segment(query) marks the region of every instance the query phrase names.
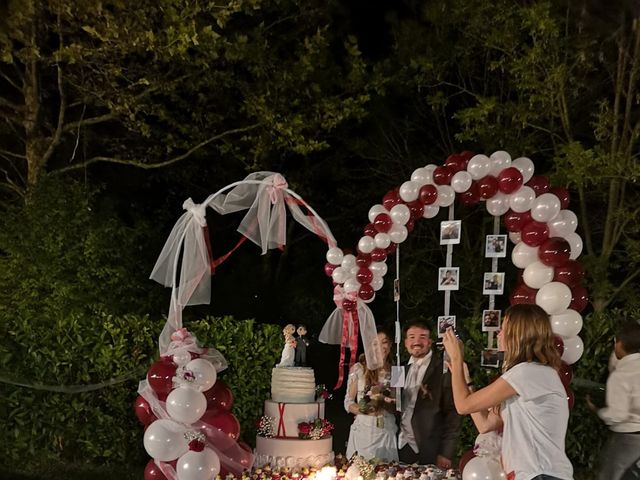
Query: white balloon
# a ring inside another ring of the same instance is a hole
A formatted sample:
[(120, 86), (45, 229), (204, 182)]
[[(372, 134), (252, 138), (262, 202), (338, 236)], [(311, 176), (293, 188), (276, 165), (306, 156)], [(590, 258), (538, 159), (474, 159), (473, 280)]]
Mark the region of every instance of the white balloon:
[(392, 242), (396, 244), (401, 243), (405, 241), (408, 235), (408, 230), (404, 225), (400, 225), (394, 224), (389, 231), (389, 236)]
[(529, 158), (525, 157), (520, 157), (512, 161), (511, 166), (517, 168), (521, 173), (523, 177), (523, 184), (527, 183), (531, 179), (534, 174), (535, 167), (533, 162)]
[(489, 174), (498, 177), (498, 174), (503, 170), (511, 166), (511, 157), (509, 153), (505, 151), (497, 151), (492, 153), (490, 157), (491, 163), (491, 168)]
[(462, 480), (502, 480), (507, 478), (502, 469), (499, 462), (495, 459), (489, 456), (477, 456), (471, 458), (466, 464), (462, 472)]
[(544, 285), (552, 281), (554, 276), (554, 268), (546, 265), (539, 261), (531, 262), (524, 270), (523, 275), (523, 280), (526, 285), (532, 288), (537, 289), (541, 288)]
[(369, 268), (375, 276), (379, 276), (381, 279), (387, 273), (388, 269), (388, 268), (385, 262), (372, 262), (369, 266)]
[(544, 193), (534, 200), (531, 206), (531, 215), (534, 220), (541, 222), (547, 222), (553, 219), (560, 213), (561, 207), (560, 201), (557, 196), (551, 193)]
[(166, 409), (171, 418), (179, 422), (186, 424), (191, 424), (199, 420), (205, 412), (207, 407), (207, 400), (203, 393), (187, 386), (181, 386), (171, 391), (167, 397), (166, 402)]
[(215, 368), (211, 362), (203, 358), (195, 358), (185, 365), (185, 370), (191, 371), (195, 377), (191, 387), (201, 392), (206, 391), (214, 385), (217, 377), (217, 373)]
[(343, 287), (345, 292), (356, 292), (360, 289), (360, 284), (355, 277), (348, 277), (344, 282), (344, 283)]
[(362, 236), (358, 243), (358, 247), (357, 247), (359, 251), (366, 254), (370, 253), (376, 248), (376, 244), (375, 243), (374, 238), (373, 238), (369, 236)]
[(368, 214), (368, 218), (370, 223), (373, 223), (375, 219), (379, 214), (384, 213), (388, 214), (388, 211), (383, 205), (377, 204), (373, 206), (369, 210)]
[[(334, 282), (339, 284), (343, 284), (346, 279), (349, 275), (347, 274), (350, 272), (345, 271), (342, 267), (338, 267), (333, 270), (332, 274), (332, 278)], [(366, 237), (369, 238), (371, 237)]]
[(521, 269), (524, 269), (533, 262), (538, 261), (538, 247), (534, 247), (527, 245), (523, 242), (519, 242), (514, 248), (511, 256), (513, 265)]
[(342, 268), (348, 271), (350, 271), (351, 268), (356, 265), (356, 257), (352, 254), (347, 254), (346, 256), (345, 254), (341, 263)]
[(439, 213), (439, 206), (435, 204), (430, 204), (432, 205), (426, 205), (424, 206), (423, 217), (428, 219), (433, 218)]
[(574, 260), (579, 257), (582, 252), (583, 248), (583, 242), (581, 238), (578, 234), (574, 232), (569, 234), (564, 237), (570, 245), (571, 249), (570, 259)]
[(573, 337), (577, 335), (581, 330), (583, 326), (583, 320), (581, 315), (573, 309), (568, 309), (558, 314), (552, 315), (550, 318), (553, 332), (564, 338)]
[(184, 435), (186, 428), (172, 420), (168, 419), (159, 419), (151, 423), (144, 433), (143, 442), (146, 452), (153, 458), (160, 461), (168, 462), (177, 459), (188, 450), (188, 443)]
[(349, 270), (350, 276), (356, 276), (359, 271), (360, 267), (356, 265), (355, 265)]
[(569, 210), (561, 210), (557, 216), (548, 222), (549, 233), (549, 237), (557, 237), (566, 238), (566, 236), (576, 231), (578, 223), (575, 213)]
[(455, 198), (455, 193), (452, 187), (448, 185), (439, 185), (436, 187), (438, 191), (438, 195), (435, 204), (441, 207), (448, 207), (454, 202)]
[(572, 296), (570, 288), (566, 284), (559, 282), (550, 282), (540, 288), (536, 295), (536, 304), (542, 308), (550, 315), (554, 315), (563, 312), (570, 305)]
[(343, 253), (341, 249), (336, 247), (332, 247), (334, 248), (330, 248), (327, 252), (326, 257), (327, 262), (333, 265), (340, 265), (342, 261), (343, 257)]
[(519, 232), (509, 232), (508, 236), (510, 241), (514, 244), (517, 244), (521, 242), (521, 233)]
[(466, 192), (470, 187), (472, 183), (472, 178), (469, 172), (465, 171), (459, 171), (452, 176), (451, 182), (451, 186), (455, 192), (460, 193)]
[(413, 171), (411, 177), (411, 181), (417, 183), (420, 187), (428, 183), (432, 183), (432, 170), (429, 170), (423, 167), (421, 167)]
[(499, 216), (503, 215), (508, 211), (509, 207), (509, 196), (501, 192), (497, 192), (494, 196), (486, 200), (486, 206), (487, 210), (491, 215), (495, 216)]
[(176, 468), (177, 480), (211, 480), (216, 477), (220, 470), (220, 461), (218, 456), (214, 451), (206, 446), (202, 451), (198, 452), (194, 451), (189, 451), (180, 457), (177, 463)]
[(384, 281), (382, 277), (375, 275), (374, 275), (372, 280), (370, 284), (374, 290), (375, 291), (377, 291), (381, 289), (383, 285)]
[(172, 359), (175, 364), (179, 366), (183, 366), (190, 362), (191, 360), (191, 355), (189, 351), (185, 348), (181, 348), (173, 354)]
[[(389, 246), (391, 242), (390, 235), (386, 233), (378, 233), (374, 238), (375, 243), (376, 247), (381, 249), (385, 249)], [(393, 230), (393, 225), (392, 228)]]
[(406, 202), (411, 202), (417, 200), (419, 192), (420, 186), (417, 182), (411, 181), (406, 181), (400, 186), (399, 195), (402, 200)]
[(509, 196), (509, 206), (514, 212), (521, 213), (526, 211), (530, 209), (532, 204), (536, 197), (534, 190), (532, 188), (525, 185)]
[(433, 172), (437, 167), (437, 165), (433, 164), (427, 164), (424, 168), (427, 173), (432, 174)]
[(488, 175), (491, 169), (491, 160), (487, 156), (482, 154), (478, 154), (470, 159), (467, 165), (467, 170), (471, 176), (473, 180), (478, 180)]
[(404, 204), (398, 204), (393, 207), (390, 212), (390, 216), (394, 224), (405, 225), (410, 218), (410, 210), (408, 206)]
[(561, 359), (565, 362), (570, 365), (574, 363), (580, 359), (583, 353), (584, 349), (584, 345), (582, 340), (578, 335), (573, 337), (565, 338), (563, 340), (564, 346), (564, 350)]

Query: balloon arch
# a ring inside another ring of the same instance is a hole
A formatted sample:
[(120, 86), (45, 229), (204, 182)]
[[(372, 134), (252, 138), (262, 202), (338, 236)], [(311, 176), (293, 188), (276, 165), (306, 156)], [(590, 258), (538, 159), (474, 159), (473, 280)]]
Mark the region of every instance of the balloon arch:
[[(346, 254), (338, 247), (330, 248), (326, 256), (325, 273), (333, 279), (336, 309), (327, 320), (320, 336), (321, 341), (341, 345), (340, 373), (337, 388), (342, 382), (345, 347), (351, 350), (350, 364), (354, 363), (359, 331), (362, 338), (367, 364), (376, 369), (383, 364), (376, 342), (375, 320), (367, 304), (375, 299), (375, 292), (382, 288), (387, 270), (386, 260), (410, 234), (416, 221), (435, 217), (441, 208), (449, 207), (449, 220), (453, 220), (454, 201), (470, 206), (484, 202), (488, 213), (494, 217), (494, 234), (499, 234), (501, 218), (514, 246), (511, 256), (512, 263), (519, 269), (521, 282), (510, 292), (510, 304), (526, 303), (540, 305), (549, 315), (563, 363), (562, 375), (571, 405), (574, 396), (568, 386), (571, 376), (570, 366), (582, 356), (583, 342), (578, 335), (583, 325), (581, 313), (588, 304), (588, 293), (582, 284), (584, 270), (577, 260), (583, 249), (582, 239), (576, 232), (577, 216), (569, 208), (569, 193), (565, 187), (552, 187), (547, 177), (534, 175), (534, 164), (528, 157), (513, 159), (506, 151), (497, 151), (489, 156), (466, 151), (448, 157), (443, 165), (430, 164), (416, 169), (409, 180), (384, 195), (382, 202), (371, 207), (363, 233), (357, 244), (356, 255)], [(445, 315), (449, 314), (449, 291), (445, 291)], [(396, 322), (396, 342), (399, 342), (399, 322)], [(449, 249), (446, 267), (451, 267), (451, 254)], [(491, 270), (496, 273), (498, 263), (494, 261)], [(491, 294), (490, 308), (495, 300)]]

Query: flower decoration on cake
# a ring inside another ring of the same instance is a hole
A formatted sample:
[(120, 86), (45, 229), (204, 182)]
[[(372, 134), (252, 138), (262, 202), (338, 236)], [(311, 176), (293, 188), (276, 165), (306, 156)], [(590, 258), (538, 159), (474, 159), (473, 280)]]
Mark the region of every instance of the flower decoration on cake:
[(358, 405), (360, 413), (365, 414), (376, 414), (381, 413), (384, 409), (390, 412), (394, 412), (395, 408), (395, 397), (391, 389), (388, 385), (378, 384), (371, 387), (369, 391), (363, 396)]
[(316, 399), (323, 399), (325, 400), (332, 399), (332, 395), (329, 391), (324, 384), (321, 384), (316, 386)]
[(334, 425), (326, 419), (318, 418), (311, 422), (303, 422), (298, 424), (299, 438), (317, 440), (329, 437), (334, 429)]
[(262, 437), (271, 438), (275, 435), (275, 418), (271, 416), (264, 415), (256, 421), (256, 426), (257, 434)]

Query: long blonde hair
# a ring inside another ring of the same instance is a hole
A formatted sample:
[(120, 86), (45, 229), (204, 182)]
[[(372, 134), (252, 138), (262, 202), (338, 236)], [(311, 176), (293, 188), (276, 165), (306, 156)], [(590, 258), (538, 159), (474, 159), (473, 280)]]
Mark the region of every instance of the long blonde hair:
[(530, 304), (518, 304), (508, 308), (505, 315), (503, 334), (505, 352), (503, 370), (506, 371), (520, 363), (534, 361), (558, 369), (561, 364), (561, 358), (554, 345), (554, 334), (552, 330), (548, 314), (538, 305)]

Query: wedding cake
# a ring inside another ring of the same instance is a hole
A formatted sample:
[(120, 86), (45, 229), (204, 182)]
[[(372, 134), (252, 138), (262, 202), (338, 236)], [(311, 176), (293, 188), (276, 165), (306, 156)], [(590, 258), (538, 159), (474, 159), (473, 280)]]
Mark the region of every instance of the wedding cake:
[(265, 400), (263, 416), (258, 423), (254, 467), (262, 467), (268, 464), (273, 467), (286, 467), (295, 468), (314, 467), (319, 468), (333, 462), (334, 458), (331, 433), (333, 426), (324, 418), (325, 410), (324, 397), (317, 398), (314, 372), (312, 368), (291, 366), (293, 362), (287, 361), (291, 354), (287, 350), (287, 333), (293, 327), (288, 325), (285, 329), (285, 349), (280, 363), (272, 370), (271, 399)]

